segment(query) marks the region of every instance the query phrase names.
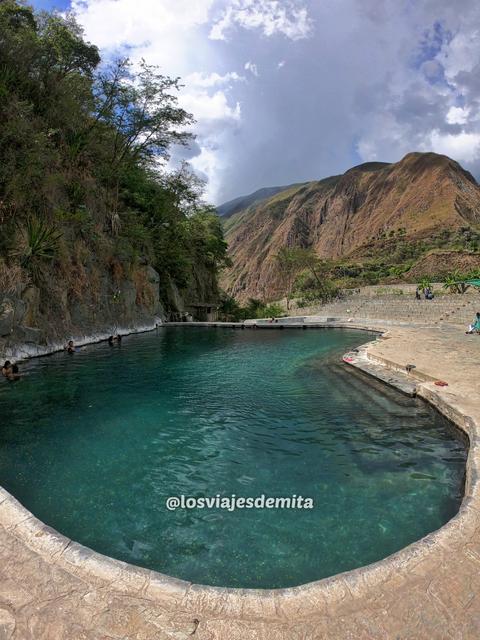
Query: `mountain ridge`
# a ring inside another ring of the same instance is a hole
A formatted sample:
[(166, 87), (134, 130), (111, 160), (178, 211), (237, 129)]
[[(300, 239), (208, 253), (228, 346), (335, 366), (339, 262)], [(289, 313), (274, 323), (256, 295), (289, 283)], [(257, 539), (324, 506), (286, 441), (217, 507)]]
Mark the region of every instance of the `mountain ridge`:
[(288, 190), (297, 183), (294, 184), (274, 187), (263, 187), (249, 194), (240, 196), (215, 207), (219, 216), (225, 219), (246, 208), (271, 197), (282, 191)]
[(313, 249), (322, 259), (339, 260), (350, 256), (361, 259), (384, 246), (386, 236), (401, 236), (406, 243), (429, 242), (429, 238), (468, 226), (480, 226), (480, 188), (473, 176), (456, 162), (446, 156), (433, 153), (410, 152), (397, 163), (366, 163), (353, 167), (342, 174), (290, 187), (233, 214), (223, 222), (233, 265), (223, 276), (223, 286), (227, 292), (241, 299), (252, 297), (274, 299), (280, 295), (282, 286), (277, 273), (275, 257), (280, 248), (296, 246)]

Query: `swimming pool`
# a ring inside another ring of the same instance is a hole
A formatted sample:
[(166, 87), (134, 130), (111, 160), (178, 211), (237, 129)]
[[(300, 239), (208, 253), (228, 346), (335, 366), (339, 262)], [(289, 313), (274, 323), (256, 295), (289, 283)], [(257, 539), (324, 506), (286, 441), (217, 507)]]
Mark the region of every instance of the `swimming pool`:
[[(197, 583), (237, 587), (289, 587), (377, 561), (442, 525), (456, 513), (461, 501), (466, 454), (465, 445), (451, 425), (428, 405), (347, 371), (340, 359), (344, 352), (370, 339), (368, 333), (354, 330), (268, 331), (166, 327), (152, 333), (125, 338), (121, 346), (96, 345), (74, 355), (58, 354), (29, 362), (24, 380), (0, 386), (0, 404), (4, 420), (0, 432), (0, 483), (41, 519), (66, 535), (102, 553)], [(168, 496), (211, 497), (233, 495), (241, 498), (302, 496), (312, 498), (313, 509), (166, 509)]]

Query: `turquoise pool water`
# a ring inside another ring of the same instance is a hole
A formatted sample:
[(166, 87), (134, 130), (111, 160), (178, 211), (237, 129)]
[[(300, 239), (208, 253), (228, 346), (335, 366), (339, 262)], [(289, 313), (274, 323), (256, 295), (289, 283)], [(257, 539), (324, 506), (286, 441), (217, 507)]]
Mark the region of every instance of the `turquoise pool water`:
[[(237, 587), (285, 587), (304, 583), (379, 560), (441, 526), (457, 512), (461, 498), (466, 451), (456, 432), (430, 407), (350, 372), (341, 362), (343, 352), (372, 338), (368, 333), (350, 330), (266, 331), (189, 328), (163, 328), (153, 333), (125, 338), (121, 347), (101, 344), (72, 355), (58, 354), (33, 361), (21, 368), (27, 374), (17, 383), (0, 382), (0, 482), (38, 517), (71, 538), (105, 554), (197, 583)], [(316, 505), (311, 510), (167, 510), (166, 497), (184, 496), (310, 496)]]

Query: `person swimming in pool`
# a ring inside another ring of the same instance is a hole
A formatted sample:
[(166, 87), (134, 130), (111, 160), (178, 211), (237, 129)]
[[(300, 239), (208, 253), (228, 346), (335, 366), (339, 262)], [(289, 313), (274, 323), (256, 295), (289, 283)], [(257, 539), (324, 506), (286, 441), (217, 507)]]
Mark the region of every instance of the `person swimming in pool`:
[(11, 366), (11, 368), (6, 376), (9, 381), (16, 381), (20, 379), (21, 378), (21, 374), (19, 373), (19, 369), (18, 365), (15, 364)]
[(12, 366), (11, 362), (7, 360), (4, 364), (2, 368), (1, 372), (4, 377), (8, 377), (8, 375), (12, 368)]
[(65, 348), (65, 349), (67, 352), (72, 354), (76, 352), (76, 348), (74, 344), (73, 340), (70, 340)]

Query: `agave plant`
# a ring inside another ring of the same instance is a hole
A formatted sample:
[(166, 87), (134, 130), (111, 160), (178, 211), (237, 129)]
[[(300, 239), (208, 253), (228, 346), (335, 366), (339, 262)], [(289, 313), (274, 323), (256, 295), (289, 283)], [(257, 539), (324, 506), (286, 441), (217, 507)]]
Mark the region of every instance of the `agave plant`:
[(44, 221), (32, 217), (28, 219), (26, 224), (22, 231), (21, 248), (14, 253), (19, 257), (21, 266), (34, 271), (43, 261), (50, 260), (54, 257), (58, 246), (58, 242), (62, 234), (54, 228)]

